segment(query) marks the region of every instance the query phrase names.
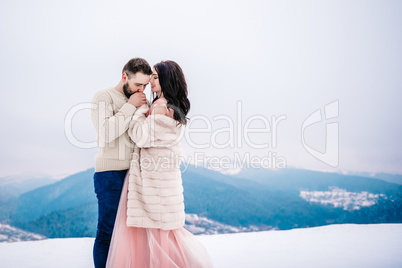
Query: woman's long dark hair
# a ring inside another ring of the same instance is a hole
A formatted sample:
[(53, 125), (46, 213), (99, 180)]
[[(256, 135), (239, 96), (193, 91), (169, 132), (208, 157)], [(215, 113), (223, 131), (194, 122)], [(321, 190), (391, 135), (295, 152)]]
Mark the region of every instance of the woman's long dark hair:
[[(167, 107), (174, 109), (174, 119), (183, 125), (187, 124), (187, 120), (190, 120), (186, 116), (190, 109), (190, 102), (188, 98), (187, 84), (182, 70), (180, 66), (174, 61), (166, 60), (168, 61), (162, 61), (154, 65), (155, 70), (158, 74), (159, 81), (161, 88), (161, 92), (163, 93), (163, 97), (167, 100)], [(152, 101), (154, 102), (159, 98), (157, 97)]]

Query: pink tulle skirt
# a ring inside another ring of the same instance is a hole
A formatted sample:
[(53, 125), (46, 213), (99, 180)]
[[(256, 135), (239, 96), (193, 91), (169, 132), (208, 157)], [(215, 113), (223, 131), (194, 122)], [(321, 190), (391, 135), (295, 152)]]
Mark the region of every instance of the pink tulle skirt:
[(126, 224), (127, 215), (126, 217), (129, 173), (128, 172), (124, 183), (117, 214), (108, 256), (106, 267), (111, 268), (131, 268), (135, 267), (142, 268), (167, 268), (176, 267), (185, 268), (194, 267), (206, 268), (213, 267), (212, 262), (208, 253), (204, 246), (199, 242), (197, 238), (183, 227), (172, 230), (166, 230), (151, 228), (128, 227)]

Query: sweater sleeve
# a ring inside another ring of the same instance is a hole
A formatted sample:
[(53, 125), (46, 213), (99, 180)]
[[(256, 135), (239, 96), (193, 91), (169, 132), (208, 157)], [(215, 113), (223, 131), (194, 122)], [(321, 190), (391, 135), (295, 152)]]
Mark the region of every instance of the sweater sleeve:
[(92, 103), (91, 118), (97, 132), (98, 140), (99, 144), (108, 143), (113, 141), (125, 133), (128, 129), (131, 118), (137, 108), (129, 103), (125, 103), (114, 115), (113, 109), (113, 105), (111, 96), (106, 92), (98, 92), (93, 96)]
[(135, 113), (132, 117), (132, 119), (129, 125), (128, 133), (133, 142), (139, 147), (142, 148), (148, 147), (145, 140), (148, 139), (149, 131), (150, 133), (149, 125), (145, 123), (146, 116), (145, 115), (148, 110), (148, 106), (142, 105), (137, 109)]

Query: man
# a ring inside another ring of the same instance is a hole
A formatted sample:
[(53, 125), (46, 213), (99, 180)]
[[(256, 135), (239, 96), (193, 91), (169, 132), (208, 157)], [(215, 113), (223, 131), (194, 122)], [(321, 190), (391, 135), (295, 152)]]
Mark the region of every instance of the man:
[(134, 147), (127, 133), (129, 123), (136, 109), (142, 105), (147, 103), (146, 97), (143, 92), (150, 79), (152, 73), (151, 68), (147, 61), (141, 58), (133, 58), (124, 66), (121, 79), (117, 86), (99, 91), (94, 95), (92, 102), (93, 107), (91, 117), (97, 133), (98, 153), (95, 158), (95, 163), (94, 186), (98, 201), (98, 221), (96, 237), (93, 250), (94, 263), (96, 268), (105, 267), (111, 238), (118, 207), (124, 179), (130, 166), (131, 157)]

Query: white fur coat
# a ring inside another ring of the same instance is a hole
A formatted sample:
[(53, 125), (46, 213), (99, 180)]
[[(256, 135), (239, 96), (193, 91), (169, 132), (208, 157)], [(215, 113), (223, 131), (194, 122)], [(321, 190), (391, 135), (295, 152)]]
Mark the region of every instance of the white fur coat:
[(144, 116), (148, 109), (148, 105), (144, 104), (136, 110), (130, 123), (128, 133), (135, 144), (130, 168), (128, 193), (127, 216), (127, 225), (146, 228), (157, 228), (167, 230), (176, 229), (182, 227), (185, 221), (183, 190), (180, 166), (182, 156), (180, 142), (184, 130), (182, 125), (177, 126), (177, 121), (167, 116), (159, 114), (152, 114), (147, 117)]

